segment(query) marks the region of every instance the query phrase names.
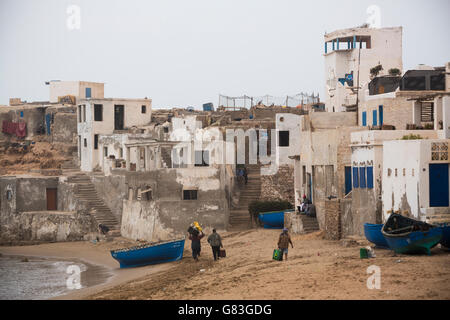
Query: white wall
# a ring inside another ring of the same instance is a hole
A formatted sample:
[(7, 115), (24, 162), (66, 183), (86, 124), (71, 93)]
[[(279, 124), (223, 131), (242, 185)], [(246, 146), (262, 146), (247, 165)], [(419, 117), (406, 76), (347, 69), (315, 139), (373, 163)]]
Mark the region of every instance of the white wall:
[[(293, 114), (285, 113), (280, 114), (276, 114), (276, 132), (277, 130), (276, 139), (276, 156), (277, 154), (276, 160), (279, 165), (288, 164), (294, 165), (294, 161), (288, 157), (293, 156), (299, 154), (300, 148), (300, 125), (301, 116)], [(279, 131), (289, 131), (289, 147), (279, 147)]]

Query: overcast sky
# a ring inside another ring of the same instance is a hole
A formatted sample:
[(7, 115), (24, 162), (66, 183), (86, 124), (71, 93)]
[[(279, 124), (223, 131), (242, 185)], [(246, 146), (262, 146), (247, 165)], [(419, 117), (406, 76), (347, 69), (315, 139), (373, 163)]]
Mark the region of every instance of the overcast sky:
[[(210, 101), (217, 105), (219, 93), (233, 96), (245, 94), (257, 96), (268, 94), (279, 96), (303, 92), (319, 92), (323, 97), (324, 83), (323, 36), (325, 32), (361, 25), (368, 19), (367, 8), (371, 5), (380, 6), (382, 27), (403, 26), (403, 62), (405, 70), (422, 63), (438, 67), (450, 60), (449, 21), (450, 0), (342, 1), (311, 0), (307, 1), (269, 0), (76, 0), (0, 0), (0, 104), (8, 104), (10, 96), (29, 101), (49, 100), (49, 93), (45, 80), (77, 80), (105, 82), (105, 97), (142, 98), (146, 96), (153, 99), (153, 107), (193, 106), (197, 108)], [(66, 23), (75, 21), (67, 9), (71, 4), (80, 7), (80, 29), (70, 29)]]

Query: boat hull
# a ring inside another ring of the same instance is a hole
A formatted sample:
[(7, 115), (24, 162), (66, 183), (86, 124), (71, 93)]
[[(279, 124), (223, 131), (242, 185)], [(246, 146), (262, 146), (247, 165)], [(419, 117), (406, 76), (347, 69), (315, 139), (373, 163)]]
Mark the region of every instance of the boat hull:
[(446, 224), (444, 224), (443, 226), (442, 224), (442, 229), (443, 233), (442, 238), (440, 242), (441, 245), (445, 247), (450, 249), (450, 225)]
[(406, 236), (402, 237), (392, 237), (386, 236), (386, 239), (389, 245), (389, 247), (397, 253), (406, 254), (416, 254), (425, 253), (429, 255), (431, 254), (430, 250), (439, 243), (442, 237), (442, 228), (435, 228), (426, 232), (418, 231), (410, 233)]
[(377, 246), (377, 247), (382, 248), (390, 249), (389, 245), (387, 241), (383, 235), (381, 231), (383, 226), (383, 224), (377, 224), (365, 223), (364, 226), (364, 231), (366, 239)]
[(430, 250), (440, 242), (442, 237), (443, 229), (442, 227), (435, 226), (403, 216), (398, 214), (392, 213), (382, 228), (382, 233), (391, 249), (397, 253), (406, 254), (414, 254), (425, 253), (429, 255), (432, 254)]
[(154, 245), (141, 248), (125, 250), (125, 249), (111, 251), (112, 257), (118, 261), (120, 265), (120, 268), (128, 268), (163, 263), (176, 261), (182, 259), (184, 249), (185, 239), (179, 240)]
[(269, 229), (282, 229), (284, 226), (284, 211), (278, 211), (276, 212), (272, 212), (260, 213), (259, 215), (259, 219), (263, 224), (264, 228)]

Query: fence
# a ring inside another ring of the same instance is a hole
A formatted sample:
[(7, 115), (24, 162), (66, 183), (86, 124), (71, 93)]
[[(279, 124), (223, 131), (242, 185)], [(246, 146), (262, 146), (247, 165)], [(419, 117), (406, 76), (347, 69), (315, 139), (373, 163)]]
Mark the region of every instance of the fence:
[(251, 97), (246, 95), (234, 97), (219, 94), (219, 101), (218, 106), (221, 107), (236, 109), (245, 108), (250, 108), (256, 105), (271, 106), (277, 106), (296, 107), (300, 105), (316, 103), (320, 102), (319, 94), (315, 95), (313, 94), (300, 93), (290, 96), (274, 96), (268, 95)]

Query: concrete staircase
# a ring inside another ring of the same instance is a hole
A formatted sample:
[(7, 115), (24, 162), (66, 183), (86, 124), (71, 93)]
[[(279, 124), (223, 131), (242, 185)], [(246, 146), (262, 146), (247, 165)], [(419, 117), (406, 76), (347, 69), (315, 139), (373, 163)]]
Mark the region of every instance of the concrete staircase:
[(248, 182), (246, 186), (244, 182), (241, 186), (241, 191), (239, 200), (239, 204), (234, 208), (231, 209), (230, 214), (229, 226), (228, 231), (238, 231), (247, 230), (252, 228), (252, 224), (250, 215), (248, 209), (249, 203), (260, 198), (261, 189), (260, 170), (260, 166), (256, 165), (247, 165), (248, 175)]
[(120, 236), (120, 226), (119, 222), (102, 200), (98, 195), (93, 184), (87, 175), (78, 171), (68, 175), (68, 182), (76, 184), (75, 191), (75, 197), (84, 204), (89, 211), (94, 217), (97, 223), (107, 226), (110, 230), (108, 234), (112, 236)]
[(309, 217), (305, 215), (301, 214), (299, 215), (302, 222), (303, 228), (303, 233), (309, 233), (313, 232), (318, 231), (320, 230), (318, 222), (316, 217)]

